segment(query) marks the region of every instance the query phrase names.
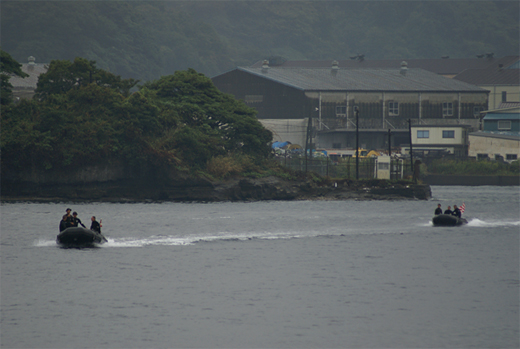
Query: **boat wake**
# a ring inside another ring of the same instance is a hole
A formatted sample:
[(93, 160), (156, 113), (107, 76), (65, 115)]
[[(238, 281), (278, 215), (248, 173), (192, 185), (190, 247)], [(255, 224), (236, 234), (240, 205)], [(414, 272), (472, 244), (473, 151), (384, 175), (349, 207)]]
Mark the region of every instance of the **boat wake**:
[(57, 244), (56, 239), (51, 240), (45, 239), (41, 239), (34, 241), (33, 246), (40, 247), (44, 247), (57, 246)]
[(484, 221), (477, 218), (476, 218), (469, 220), (467, 226), (472, 227), (509, 227), (520, 226), (520, 221), (510, 221), (496, 220)]
[(260, 240), (287, 239), (303, 237), (305, 235), (290, 233), (279, 233), (247, 234), (237, 234), (224, 233), (216, 235), (196, 235), (183, 236), (161, 235), (152, 236), (145, 238), (116, 238), (114, 239), (108, 238), (108, 243), (102, 247), (133, 247), (156, 246), (162, 245), (163, 246), (188, 245), (205, 242), (228, 241), (245, 241), (258, 239)]

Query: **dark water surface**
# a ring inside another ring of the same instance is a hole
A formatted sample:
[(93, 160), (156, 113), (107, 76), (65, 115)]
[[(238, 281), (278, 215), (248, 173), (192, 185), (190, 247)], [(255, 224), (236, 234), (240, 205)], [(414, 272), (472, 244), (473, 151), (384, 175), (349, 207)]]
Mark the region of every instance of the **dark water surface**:
[[(518, 187), (432, 187), (434, 201), (319, 201), (189, 204), (173, 203), (151, 204), (86, 204), (70, 203), (48, 204), (15, 203), (1, 205), (1, 348), (424, 348), (441, 347), (519, 348), (519, 260), (520, 212)], [(103, 231), (110, 242), (95, 249), (60, 249), (55, 242), (60, 216), (70, 206), (86, 224), (92, 214), (103, 220)], [(432, 227), (430, 221), (437, 202), (445, 207), (464, 202), (469, 225), (453, 228)]]

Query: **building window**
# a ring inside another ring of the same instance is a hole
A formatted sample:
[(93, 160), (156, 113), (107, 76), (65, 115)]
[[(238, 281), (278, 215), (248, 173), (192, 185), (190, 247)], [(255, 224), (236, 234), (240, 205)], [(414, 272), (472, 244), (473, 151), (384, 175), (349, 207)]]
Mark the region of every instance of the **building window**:
[(341, 149), (341, 143), (333, 143), (332, 146), (333, 149)]
[(248, 103), (256, 103), (263, 102), (263, 95), (245, 95), (245, 102)]
[(511, 128), (511, 121), (507, 120), (508, 121), (498, 121), (498, 130), (510, 130)]
[(417, 138), (429, 138), (429, 130), (418, 130), (417, 133)]
[(477, 160), (485, 160), (489, 159), (489, 158), (488, 154), (484, 154), (481, 153), (477, 154)]
[(444, 103), (443, 104), (443, 115), (444, 117), (448, 116), (452, 116), (453, 114), (453, 103), (451, 102), (446, 102)]
[(517, 154), (506, 154), (506, 160), (511, 161), (517, 160)]
[(507, 102), (507, 91), (502, 91), (502, 102)]
[(454, 132), (455, 134), (454, 130), (443, 130), (442, 133), (442, 138), (454, 138)]
[(399, 114), (399, 103), (394, 101), (389, 101), (388, 105), (388, 109), (389, 115), (394, 116), (398, 116)]
[(336, 106), (336, 116), (339, 117), (346, 117), (346, 106)]
[(474, 117), (478, 117), (480, 114), (481, 110), (482, 110), (480, 106), (474, 106), (473, 109), (473, 113)]

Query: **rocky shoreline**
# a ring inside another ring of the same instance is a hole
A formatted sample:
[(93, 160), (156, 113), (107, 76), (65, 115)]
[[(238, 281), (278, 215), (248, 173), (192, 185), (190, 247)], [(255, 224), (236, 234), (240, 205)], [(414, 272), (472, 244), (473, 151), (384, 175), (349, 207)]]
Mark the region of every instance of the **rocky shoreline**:
[(224, 181), (212, 181), (202, 178), (184, 178), (164, 184), (139, 181), (115, 181), (45, 185), (30, 183), (19, 183), (12, 185), (2, 185), (1, 202), (111, 202), (118, 203), (141, 202), (241, 202), (275, 200), (427, 200), (431, 198), (431, 190), (429, 184), (412, 184), (406, 181), (368, 180), (342, 180), (316, 183), (310, 180), (304, 181), (288, 181), (275, 177), (268, 177), (258, 179), (244, 178), (232, 179)]

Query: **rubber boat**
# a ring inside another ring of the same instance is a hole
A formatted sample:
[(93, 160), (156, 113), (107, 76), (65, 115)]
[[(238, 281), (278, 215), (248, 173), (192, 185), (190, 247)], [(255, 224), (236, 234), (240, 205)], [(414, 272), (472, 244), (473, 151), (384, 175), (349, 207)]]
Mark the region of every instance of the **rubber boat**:
[(439, 214), (441, 215), (437, 215), (432, 218), (432, 222), (434, 226), (458, 226), (463, 225), (468, 223), (466, 219), (462, 218), (459, 218), (455, 216), (446, 214)]
[(69, 227), (61, 232), (57, 237), (57, 243), (61, 245), (68, 246), (78, 247), (83, 246), (91, 246), (97, 244), (101, 244), (108, 241), (103, 235), (94, 231), (85, 228), (79, 227)]

